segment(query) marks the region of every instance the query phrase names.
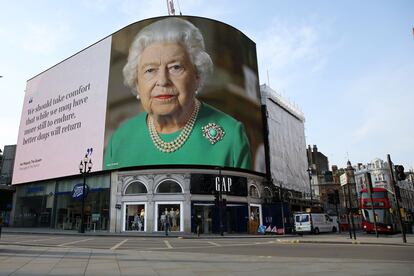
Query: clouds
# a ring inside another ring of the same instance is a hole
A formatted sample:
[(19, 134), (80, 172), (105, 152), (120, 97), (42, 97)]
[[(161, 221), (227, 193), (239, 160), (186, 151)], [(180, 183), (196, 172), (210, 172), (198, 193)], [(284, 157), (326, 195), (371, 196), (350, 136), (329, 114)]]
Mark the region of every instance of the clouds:
[(125, 15), (129, 18), (136, 21), (139, 20), (160, 15), (167, 15), (167, 11), (166, 2), (156, 1), (141, 1), (129, 0), (125, 0), (120, 3), (119, 8), (120, 12)]
[[(333, 157), (329, 155), (331, 164), (344, 165), (347, 160), (345, 152), (349, 152), (352, 163), (368, 162), (377, 157), (384, 159), (389, 152), (397, 162), (408, 165), (413, 164), (412, 156), (414, 152), (414, 144), (412, 140), (414, 136), (414, 130), (411, 126), (414, 119), (412, 108), (414, 101), (413, 85), (410, 77), (414, 71), (414, 64), (409, 60), (401, 61), (396, 60), (392, 62), (388, 60), (380, 60), (373, 64), (368, 63), (360, 66), (360, 71), (344, 81), (344, 85), (339, 85), (332, 97), (328, 108), (321, 108), (322, 117), (318, 117), (317, 109), (313, 108), (311, 113), (306, 113), (308, 128), (307, 132), (313, 143), (317, 144), (322, 152), (335, 153)], [(325, 120), (325, 127), (323, 121), (323, 116)]]
[(315, 73), (323, 69), (326, 63), (325, 59), (321, 53), (321, 45), (320, 31), (316, 24), (306, 23), (291, 23), (275, 19), (267, 26), (267, 28), (257, 33), (257, 43), (259, 63), (259, 67), (262, 69), (260, 73), (262, 82), (268, 79), (264, 77), (266, 73), (264, 69), (268, 70), (271, 77), (271, 82), (276, 83), (276, 89), (289, 89), (289, 85), (297, 80), (306, 73)]
[(309, 26), (288, 26), (285, 24), (280, 22), (276, 22), (270, 25), (272, 26), (262, 32), (264, 33), (259, 34), (258, 49), (260, 54), (261, 60), (266, 60), (267, 65), (276, 70), (284, 69), (289, 66), (299, 61), (301, 62), (305, 59), (309, 60), (317, 55), (317, 49), (315, 43), (317, 40), (317, 35), (315, 30)]
[(93, 10), (97, 12), (104, 12), (108, 11), (113, 4), (114, 1), (112, 0), (81, 0), (81, 5), (89, 10)]
[(68, 25), (60, 24), (53, 25), (47, 24), (31, 24), (26, 27), (25, 35), (19, 36), (18, 43), (23, 49), (30, 53), (48, 55), (58, 50), (69, 38), (70, 29)]
[(407, 126), (411, 124), (414, 117), (412, 110), (412, 106), (414, 102), (414, 89), (413, 82), (410, 80), (414, 71), (414, 65), (409, 62), (406, 64), (383, 64), (384, 68), (372, 68), (365, 73), (365, 75), (356, 78), (349, 87), (349, 95), (355, 102), (355, 106), (358, 111), (354, 116), (358, 114), (360, 123), (356, 125), (355, 131), (353, 132), (353, 136), (359, 139), (363, 139), (369, 135), (374, 135), (378, 133), (387, 133), (397, 131), (397, 125), (405, 124)]

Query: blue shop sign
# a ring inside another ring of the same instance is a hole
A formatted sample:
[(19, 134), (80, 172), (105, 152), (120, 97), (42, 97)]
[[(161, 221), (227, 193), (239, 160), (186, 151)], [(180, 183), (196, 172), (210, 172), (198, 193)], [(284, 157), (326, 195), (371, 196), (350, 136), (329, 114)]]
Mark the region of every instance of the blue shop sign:
[[(79, 183), (74, 186), (71, 194), (73, 199), (78, 200), (82, 200), (83, 196), (83, 183)], [(87, 197), (89, 190), (89, 188), (87, 184), (85, 184), (85, 198)]]
[(32, 187), (28, 187), (26, 188), (26, 192), (27, 194), (36, 193), (42, 192), (44, 191), (44, 187), (42, 186), (36, 186)]

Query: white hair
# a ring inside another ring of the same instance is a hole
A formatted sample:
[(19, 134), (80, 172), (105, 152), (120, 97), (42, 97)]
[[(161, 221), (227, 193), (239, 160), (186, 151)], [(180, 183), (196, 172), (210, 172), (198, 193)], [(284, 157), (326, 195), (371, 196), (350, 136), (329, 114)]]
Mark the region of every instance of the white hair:
[(137, 93), (136, 83), (138, 71), (138, 66), (141, 55), (145, 48), (152, 44), (157, 42), (168, 43), (180, 42), (186, 49), (191, 61), (195, 67), (200, 81), (199, 89), (203, 85), (206, 79), (213, 69), (213, 64), (209, 54), (205, 51), (204, 40), (200, 30), (191, 23), (189, 21), (175, 17), (170, 17), (155, 22), (143, 28), (135, 37), (130, 47), (127, 62), (123, 69), (124, 80), (124, 84), (132, 89), (134, 93)]

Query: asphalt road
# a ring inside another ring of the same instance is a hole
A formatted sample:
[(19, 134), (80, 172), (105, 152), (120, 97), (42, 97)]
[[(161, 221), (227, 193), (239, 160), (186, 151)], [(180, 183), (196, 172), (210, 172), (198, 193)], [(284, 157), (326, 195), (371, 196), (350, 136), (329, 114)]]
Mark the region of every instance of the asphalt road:
[(414, 263), (414, 246), (347, 244), (315, 243), (291, 243), (287, 241), (273, 237), (265, 238), (240, 238), (218, 239), (188, 239), (168, 237), (135, 237), (89, 236), (44, 235), (22, 234), (3, 234), (0, 241), (0, 244), (43, 247), (74, 248), (120, 250), (151, 251), (159, 251), (193, 253), (221, 254), (232, 255), (258, 256), (273, 257), (277, 256), (281, 257), (322, 258), (332, 258), (362, 260), (380, 260), (410, 262)]
[(414, 245), (378, 245), (326, 243), (291, 243), (292, 239), (286, 239), (275, 237), (261, 237), (191, 239), (167, 237), (136, 237), (116, 236), (16, 234), (4, 233), (0, 241), (0, 276), (67, 275), (115, 276), (140, 275), (175, 275), (179, 276), (192, 275), (244, 275), (248, 276), (275, 275), (316, 276), (349, 275), (354, 276), (403, 275), (414, 275)]

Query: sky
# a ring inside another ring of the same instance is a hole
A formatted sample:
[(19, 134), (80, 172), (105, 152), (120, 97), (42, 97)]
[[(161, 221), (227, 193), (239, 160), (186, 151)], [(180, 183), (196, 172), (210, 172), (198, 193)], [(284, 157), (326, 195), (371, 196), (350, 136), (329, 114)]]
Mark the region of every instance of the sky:
[[(394, 163), (403, 165), (408, 169), (414, 167), (414, 1), (408, 0), (344, 0), (340, 1), (320, 0), (271, 0), (267, 1), (227, 0), (175, 0), (175, 7), (185, 15), (208, 17), (234, 26), (255, 42), (257, 47), (260, 84), (266, 83), (284, 97), (299, 107), (305, 114), (305, 133), (307, 145), (317, 145), (319, 150), (329, 158), (330, 165), (345, 167), (348, 159), (353, 163), (367, 163), (376, 158), (385, 159), (389, 153)], [(24, 0), (8, 1), (0, 0), (0, 116), (0, 150), (6, 145), (16, 144), (26, 84), (27, 80), (94, 43), (128, 25), (144, 19), (168, 14), (165, 0), (84, 0), (62, 1), (43, 0), (35, 1)]]

